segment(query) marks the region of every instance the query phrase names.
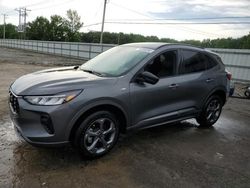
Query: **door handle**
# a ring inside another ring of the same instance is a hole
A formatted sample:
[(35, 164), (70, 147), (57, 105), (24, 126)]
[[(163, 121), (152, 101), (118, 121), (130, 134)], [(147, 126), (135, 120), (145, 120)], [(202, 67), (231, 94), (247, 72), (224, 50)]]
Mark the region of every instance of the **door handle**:
[(172, 89), (175, 89), (180, 86), (177, 84), (170, 84), (172, 85), (167, 86)]
[(205, 82), (209, 83), (215, 80), (211, 78), (209, 78), (205, 80), (207, 81)]

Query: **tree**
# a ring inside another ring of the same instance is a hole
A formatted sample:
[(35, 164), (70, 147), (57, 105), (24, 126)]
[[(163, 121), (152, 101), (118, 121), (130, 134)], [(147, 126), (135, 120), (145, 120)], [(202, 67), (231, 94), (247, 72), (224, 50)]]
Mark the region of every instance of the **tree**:
[[(18, 36), (17, 27), (15, 25), (11, 24), (6, 24), (5, 27), (5, 38), (8, 39), (14, 39), (18, 38), (19, 34)], [(0, 38), (4, 38), (3, 37), (4, 28), (3, 30), (4, 26), (5, 25), (0, 25)]]
[(201, 42), (198, 40), (185, 40), (183, 41), (182, 42), (182, 43), (187, 44), (193, 45), (196, 46), (201, 46)]
[(83, 24), (80, 20), (81, 19), (77, 12), (72, 10), (68, 10), (67, 13), (67, 18), (64, 18), (58, 15), (54, 15), (50, 17), (50, 20), (44, 17), (38, 17), (33, 21), (28, 23), (27, 32), (27, 36), (29, 39), (36, 40), (45, 40), (60, 41), (64, 41), (79, 42), (80, 40), (80, 35), (79, 31)]
[(44, 17), (40, 16), (41, 17), (37, 17), (34, 21), (28, 23), (28, 26), (26, 30), (27, 32), (26, 36), (30, 39), (35, 40), (49, 40), (50, 36), (49, 27), (50, 27), (50, 23), (48, 19)]
[(242, 37), (240, 42), (241, 44), (241, 48), (248, 49), (250, 49), (250, 33), (247, 35)]
[(49, 32), (49, 40), (54, 41), (65, 41), (67, 36), (67, 29), (64, 18), (58, 15), (54, 15), (50, 17)]
[(67, 12), (67, 18), (65, 19), (65, 23), (67, 27), (67, 40), (70, 41), (79, 41), (80, 39), (80, 35), (79, 31), (80, 29), (83, 25), (82, 21), (81, 23), (81, 18), (78, 14), (77, 11), (69, 9)]

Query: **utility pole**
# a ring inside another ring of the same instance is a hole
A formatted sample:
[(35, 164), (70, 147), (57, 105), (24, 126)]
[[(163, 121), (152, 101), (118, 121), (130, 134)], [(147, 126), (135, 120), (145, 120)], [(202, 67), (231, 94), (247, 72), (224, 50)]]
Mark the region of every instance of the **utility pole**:
[(24, 30), (23, 28), (24, 32), (24, 40), (26, 37), (26, 23), (27, 11), (31, 11), (29, 10), (28, 10), (25, 8), (23, 8), (24, 14), (23, 12), (24, 16)]
[(102, 24), (101, 33), (100, 40), (100, 44), (104, 43), (103, 42), (103, 34), (104, 28), (105, 16), (106, 8), (107, 0), (104, 0), (104, 6), (103, 11)]
[(4, 19), (3, 32), (3, 39), (5, 39), (5, 34), (6, 30), (5, 32), (6, 22), (6, 16), (8, 15), (4, 14), (3, 15)]
[(25, 7), (22, 8), (16, 9), (14, 10), (18, 11), (19, 15), (19, 21), (18, 32), (24, 33), (24, 40), (26, 36), (26, 23), (27, 11), (31, 11), (29, 10)]
[(18, 28), (18, 32), (22, 31), (21, 30), (20, 28), (21, 22), (21, 8), (17, 9), (16, 7), (15, 11), (17, 11), (19, 16), (19, 21)]

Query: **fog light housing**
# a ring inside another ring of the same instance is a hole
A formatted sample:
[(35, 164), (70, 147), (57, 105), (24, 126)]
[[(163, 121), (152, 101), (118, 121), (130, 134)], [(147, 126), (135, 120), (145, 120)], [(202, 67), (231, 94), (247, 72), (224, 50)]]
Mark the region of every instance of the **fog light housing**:
[(50, 134), (54, 134), (54, 129), (52, 121), (49, 115), (47, 114), (42, 114), (40, 118), (40, 121), (41, 123), (44, 127), (46, 131)]

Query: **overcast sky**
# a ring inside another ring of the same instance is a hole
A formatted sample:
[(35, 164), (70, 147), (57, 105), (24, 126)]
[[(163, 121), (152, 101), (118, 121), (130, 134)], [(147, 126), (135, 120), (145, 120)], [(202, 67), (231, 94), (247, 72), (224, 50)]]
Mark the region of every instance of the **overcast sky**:
[[(250, 31), (250, 24), (243, 24), (217, 25), (177, 24), (173, 25), (167, 24), (142, 24), (143, 23), (161, 23), (172, 22), (176, 23), (191, 22), (250, 22), (250, 0), (108, 0), (106, 12), (106, 22), (123, 22), (122, 24), (106, 23), (104, 30), (107, 31), (113, 32), (136, 33), (146, 35), (155, 35), (161, 38), (171, 38), (179, 40), (190, 39), (196, 39), (200, 40), (210, 38), (210, 39), (226, 37), (239, 37), (248, 34)], [(102, 19), (103, 0), (22, 0), (0, 0), (0, 13), (8, 13), (7, 23), (18, 24), (18, 13), (13, 9), (20, 7), (26, 7), (31, 10), (28, 15), (27, 21), (32, 21), (38, 16), (44, 16), (48, 18), (52, 15), (57, 14), (63, 16), (65, 16), (67, 10), (70, 9), (77, 10), (85, 26), (81, 30), (85, 32), (92, 31), (100, 31), (102, 25), (87, 26), (91, 24), (100, 23)], [(218, 18), (221, 17), (238, 17), (229, 19), (216, 19), (204, 20), (202, 19), (192, 20), (187, 19), (200, 18)], [(128, 23), (135, 22), (140, 24), (124, 24), (124, 22)], [(3, 22), (3, 16), (1, 16), (1, 25)], [(175, 19), (164, 21), (162, 19)], [(247, 17), (249, 18), (239, 18), (239, 17)]]

